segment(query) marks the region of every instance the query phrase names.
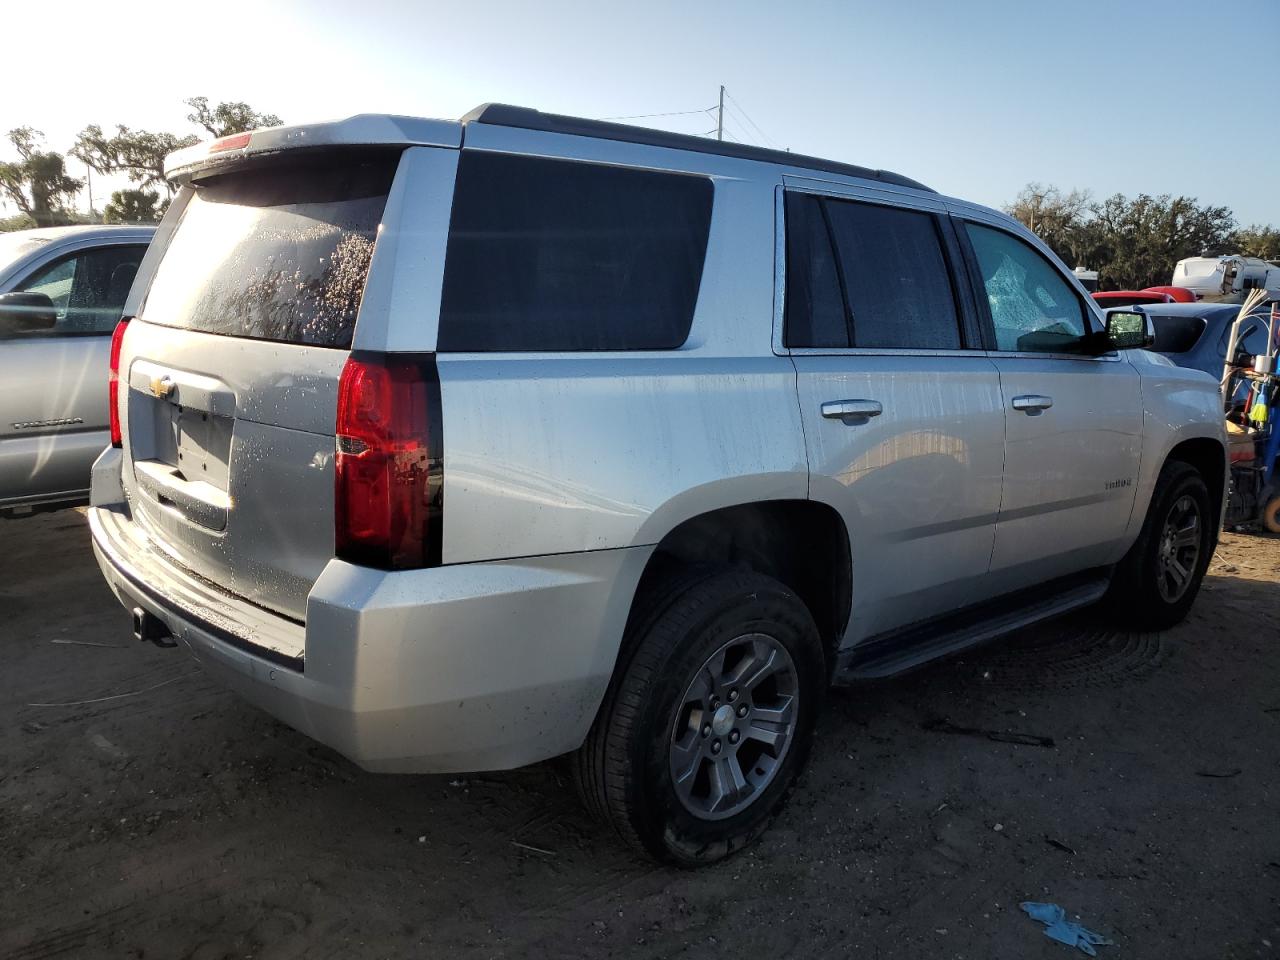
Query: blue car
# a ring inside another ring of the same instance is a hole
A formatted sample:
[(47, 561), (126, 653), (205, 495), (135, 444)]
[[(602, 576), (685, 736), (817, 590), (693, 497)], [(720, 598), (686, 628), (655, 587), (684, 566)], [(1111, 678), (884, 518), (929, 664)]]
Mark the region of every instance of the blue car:
[[(1230, 329), (1240, 310), (1239, 303), (1173, 303), (1135, 306), (1128, 309), (1142, 311), (1151, 317), (1156, 332), (1156, 342), (1152, 349), (1164, 355), (1177, 365), (1205, 371), (1219, 380), (1222, 375)], [(1238, 352), (1255, 355), (1265, 352), (1270, 304), (1255, 310), (1241, 327)]]
[[(1179, 366), (1202, 370), (1218, 379), (1222, 377), (1231, 328), (1240, 311), (1240, 304), (1202, 302), (1137, 305), (1127, 308), (1146, 313), (1151, 319), (1156, 339), (1152, 349)], [(1226, 518), (1227, 526), (1249, 526), (1258, 522), (1269, 532), (1280, 533), (1280, 429), (1273, 423), (1260, 434), (1251, 457), (1232, 460), (1231, 489)], [(1236, 351), (1238, 355), (1256, 356), (1266, 352), (1271, 301), (1252, 310), (1241, 326)], [(1233, 399), (1237, 405), (1245, 404), (1249, 387), (1242, 382)], [(1280, 411), (1280, 405), (1274, 396), (1268, 398), (1273, 419)]]

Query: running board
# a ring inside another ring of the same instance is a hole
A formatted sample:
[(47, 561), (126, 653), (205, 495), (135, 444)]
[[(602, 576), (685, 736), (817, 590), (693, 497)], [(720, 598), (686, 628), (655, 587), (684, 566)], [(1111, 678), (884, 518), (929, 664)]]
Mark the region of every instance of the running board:
[(1017, 593), (1006, 599), (985, 604), (921, 624), (871, 638), (841, 655), (833, 682), (838, 683), (885, 678), (913, 669), (931, 661), (990, 641), (1021, 628), (1097, 602), (1108, 590), (1109, 578), (1095, 572), (1084, 578), (1074, 577), (1060, 585), (1056, 591), (1049, 584)]

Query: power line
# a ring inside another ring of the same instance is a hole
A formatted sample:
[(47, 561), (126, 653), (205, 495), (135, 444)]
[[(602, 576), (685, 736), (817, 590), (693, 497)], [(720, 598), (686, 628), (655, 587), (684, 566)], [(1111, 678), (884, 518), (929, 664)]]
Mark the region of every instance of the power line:
[(765, 133), (761, 127), (752, 120), (740, 103), (726, 91), (726, 96), (732, 104), (752, 128), (754, 128), (765, 141), (775, 147), (780, 149), (780, 145)]
[(730, 114), (726, 114), (725, 121), (723, 128), (723, 136), (737, 143), (754, 146), (758, 145), (754, 139), (747, 133), (743, 130), (734, 128), (730, 126), (730, 122), (737, 122)]
[(598, 120), (607, 121), (639, 119), (657, 118), (664, 117), (690, 115), (702, 113), (712, 113), (717, 107), (713, 107), (694, 110), (647, 114), (643, 115), (613, 116), (609, 117), (597, 118)]

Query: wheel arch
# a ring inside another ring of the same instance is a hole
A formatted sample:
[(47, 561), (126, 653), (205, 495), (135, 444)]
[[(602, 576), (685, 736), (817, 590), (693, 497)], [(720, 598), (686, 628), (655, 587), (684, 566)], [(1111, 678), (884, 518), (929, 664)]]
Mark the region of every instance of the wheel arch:
[(646, 596), (677, 578), (704, 569), (749, 569), (780, 581), (804, 602), (815, 619), (830, 663), (844, 635), (850, 613), (852, 589), (852, 561), (847, 528), (838, 512), (828, 504), (815, 500), (795, 498), (750, 501), (721, 506), (684, 518), (661, 536), (650, 556), (635, 591), (628, 619), (628, 636), (646, 613)]
[(1167, 454), (1162, 465), (1175, 461), (1188, 464), (1201, 474), (1209, 490), (1212, 508), (1220, 526), (1226, 503), (1226, 484), (1228, 473), (1227, 451), (1225, 446), (1218, 438), (1199, 436), (1185, 439), (1175, 444)]

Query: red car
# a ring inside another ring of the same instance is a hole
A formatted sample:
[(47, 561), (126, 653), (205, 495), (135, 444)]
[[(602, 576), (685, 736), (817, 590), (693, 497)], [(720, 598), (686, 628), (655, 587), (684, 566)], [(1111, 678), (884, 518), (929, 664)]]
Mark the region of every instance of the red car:
[(1182, 302), (1193, 303), (1197, 301), (1198, 297), (1192, 290), (1182, 287), (1166, 285), (1158, 285), (1145, 288), (1142, 292), (1150, 292), (1165, 293), (1169, 295), (1172, 302)]
[(1103, 307), (1108, 308), (1140, 304), (1154, 304), (1176, 302), (1194, 302), (1196, 298), (1192, 292), (1183, 288), (1168, 286), (1156, 286), (1138, 290), (1104, 291), (1096, 292), (1090, 295)]

